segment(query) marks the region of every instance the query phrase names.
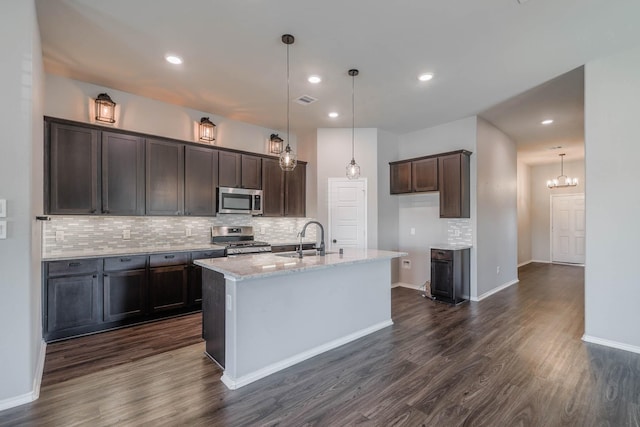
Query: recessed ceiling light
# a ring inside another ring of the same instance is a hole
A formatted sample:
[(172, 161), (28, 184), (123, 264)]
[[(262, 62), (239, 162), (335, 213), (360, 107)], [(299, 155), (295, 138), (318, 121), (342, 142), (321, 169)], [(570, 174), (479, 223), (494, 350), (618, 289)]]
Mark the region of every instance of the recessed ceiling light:
[(332, 112), (328, 113), (328, 115), (330, 118), (337, 118), (339, 115), (339, 113), (335, 112)]
[(165, 56), (165, 60), (170, 63), (175, 65), (179, 65), (183, 63), (183, 61), (181, 57), (174, 55), (169, 54)]
[(549, 125), (553, 123), (555, 121), (551, 119), (546, 119), (541, 122), (542, 125)]
[(418, 79), (421, 81), (427, 81), (431, 80), (434, 76), (433, 73), (424, 73), (420, 75), (419, 74)]
[(308, 77), (308, 81), (311, 83), (316, 84), (320, 83), (322, 80), (320, 76), (314, 75), (312, 75)]

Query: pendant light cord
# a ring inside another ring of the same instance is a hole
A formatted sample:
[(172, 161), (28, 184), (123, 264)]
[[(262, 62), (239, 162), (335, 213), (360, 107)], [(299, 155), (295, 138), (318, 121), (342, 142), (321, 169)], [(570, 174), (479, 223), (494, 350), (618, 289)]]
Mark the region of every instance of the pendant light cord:
[(355, 159), (354, 152), (355, 130), (355, 74), (353, 74), (352, 77), (352, 163)]
[(286, 57), (287, 65), (287, 97), (286, 101), (287, 107), (287, 148), (289, 148), (290, 130), (290, 107), (289, 103), (290, 95), (290, 82), (289, 59), (289, 44), (287, 44), (287, 53)]

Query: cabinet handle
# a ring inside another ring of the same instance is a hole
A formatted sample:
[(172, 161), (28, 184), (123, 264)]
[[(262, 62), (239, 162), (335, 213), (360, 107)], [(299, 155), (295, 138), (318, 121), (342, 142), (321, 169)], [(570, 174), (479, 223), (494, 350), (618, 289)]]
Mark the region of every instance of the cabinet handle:
[(97, 278), (97, 275), (95, 274), (91, 276), (94, 278)]
[(68, 267), (78, 267), (82, 264), (79, 262), (70, 262), (69, 264), (68, 262)]
[(108, 214), (110, 213), (110, 210), (109, 209), (105, 209), (104, 211), (103, 209), (103, 213)]
[(131, 260), (131, 258), (121, 258), (120, 261), (123, 262), (130, 262)]
[(90, 212), (91, 214), (92, 212), (92, 214), (97, 212), (97, 210), (96, 209), (92, 209)]
[[(103, 277), (109, 277), (109, 275), (107, 274), (103, 274)], [(94, 277), (95, 277), (95, 276), (94, 275)]]
[(175, 255), (165, 255), (164, 258), (167, 259), (171, 259), (175, 258)]

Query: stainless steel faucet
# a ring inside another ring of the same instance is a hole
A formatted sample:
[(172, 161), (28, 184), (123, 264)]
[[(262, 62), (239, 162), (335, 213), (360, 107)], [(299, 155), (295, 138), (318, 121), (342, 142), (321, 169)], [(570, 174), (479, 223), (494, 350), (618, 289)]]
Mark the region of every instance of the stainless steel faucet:
[(298, 234), (300, 237), (300, 244), (298, 254), (299, 254), (299, 258), (303, 258), (302, 244), (302, 240), (305, 236), (306, 228), (311, 224), (316, 224), (320, 228), (321, 234), (321, 241), (320, 246), (316, 248), (318, 255), (322, 256), (326, 256), (325, 250), (324, 229), (321, 223), (317, 221), (309, 221), (304, 225), (302, 229)]

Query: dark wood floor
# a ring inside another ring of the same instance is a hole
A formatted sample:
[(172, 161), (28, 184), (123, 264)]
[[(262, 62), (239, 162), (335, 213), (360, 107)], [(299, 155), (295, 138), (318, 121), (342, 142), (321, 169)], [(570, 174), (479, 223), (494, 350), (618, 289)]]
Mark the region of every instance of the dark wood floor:
[[(199, 334), (199, 320), (194, 315), (149, 326), (148, 333), (128, 329), (82, 339), (91, 344), (84, 346), (77, 340), (50, 346), (40, 400), (0, 413), (0, 425), (198, 425), (217, 426), (274, 425), (291, 426), (314, 425), (335, 426), (360, 424), (374, 426), (562, 426), (640, 426), (640, 355), (582, 342), (584, 293), (582, 267), (532, 264), (519, 269), (520, 283), (478, 303), (466, 303), (456, 308), (421, 298), (418, 292), (406, 289), (393, 289), (393, 326), (232, 392), (219, 382), (221, 371), (203, 356), (203, 342), (189, 345), (188, 323)], [(118, 338), (134, 343), (133, 347), (121, 346)], [(92, 362), (92, 352), (99, 361)]]

